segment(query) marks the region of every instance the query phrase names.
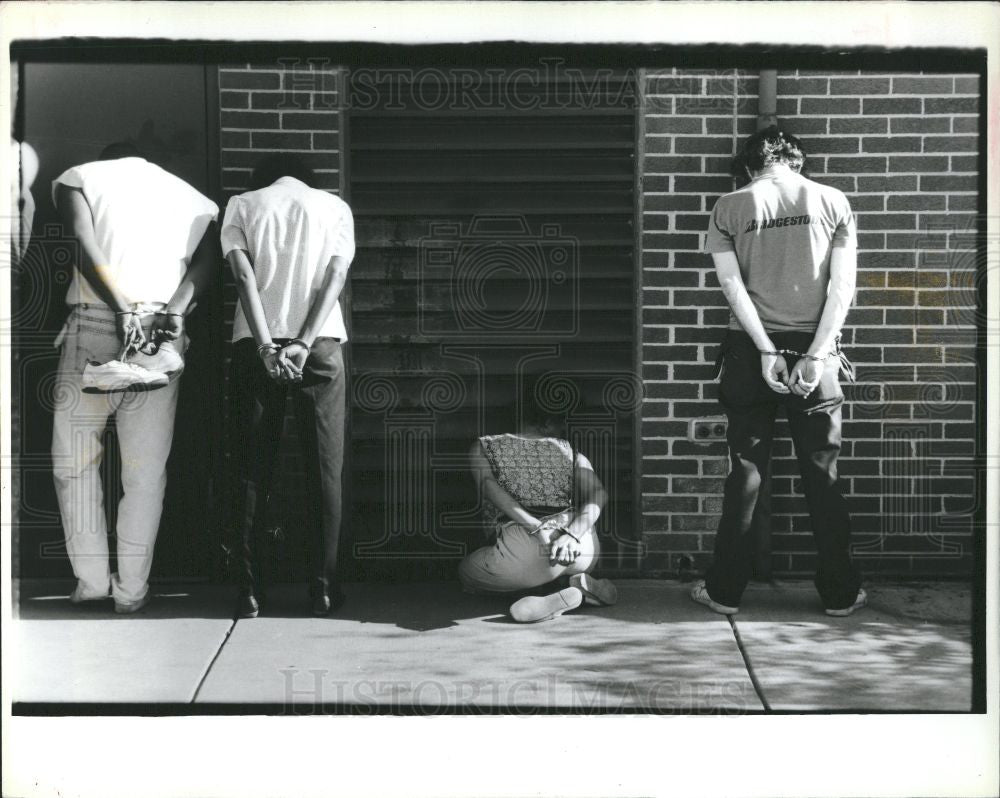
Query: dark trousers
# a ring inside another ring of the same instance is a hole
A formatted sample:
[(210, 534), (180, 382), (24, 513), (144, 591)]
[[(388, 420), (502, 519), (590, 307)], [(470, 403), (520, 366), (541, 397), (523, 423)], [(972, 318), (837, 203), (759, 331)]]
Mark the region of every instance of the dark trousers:
[(301, 447), (307, 521), (307, 543), (313, 575), (335, 579), (342, 512), (342, 473), (344, 449), (345, 376), (340, 342), (332, 338), (317, 338), (306, 361), (301, 383), (281, 384), (269, 378), (251, 338), (235, 343), (230, 374), (231, 451), (234, 459), (234, 515), (240, 559), (239, 581), (243, 587), (259, 590), (261, 586), (259, 554), (266, 521), (267, 499), (271, 490), (283, 424), (287, 395), (291, 394)]
[[(719, 391), (720, 402), (727, 413), (731, 470), (725, 484), (722, 513), (715, 545), (714, 561), (706, 575), (707, 592), (718, 603), (737, 607), (751, 574), (754, 543), (752, 529), (761, 486), (769, 474), (775, 419), (779, 407), (785, 407), (813, 528), (818, 557), (815, 584), (826, 609), (850, 607), (860, 587), (860, 575), (849, 557), (850, 520), (846, 501), (837, 485), (837, 460), (841, 446), (841, 410), (844, 398), (838, 377), (840, 361), (835, 357), (828, 360), (818, 387), (807, 398), (773, 392), (761, 377), (760, 355), (751, 338), (743, 332), (729, 330), (722, 348), (723, 371)], [(776, 348), (805, 352), (813, 340), (812, 333), (771, 333)], [(785, 355), (789, 370), (795, 366), (796, 356)]]

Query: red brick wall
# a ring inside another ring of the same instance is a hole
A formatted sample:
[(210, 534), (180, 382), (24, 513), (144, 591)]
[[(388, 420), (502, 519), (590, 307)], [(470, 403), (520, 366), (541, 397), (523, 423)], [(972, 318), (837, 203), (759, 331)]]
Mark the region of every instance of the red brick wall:
[[(975, 453), (975, 255), (972, 228), (976, 210), (979, 84), (977, 76), (810, 72), (779, 72), (777, 109), (780, 123), (803, 138), (810, 156), (807, 165), (816, 180), (845, 190), (857, 215), (860, 245), (857, 302), (849, 314), (844, 335), (845, 349), (858, 367), (858, 384), (847, 387), (841, 478), (854, 512), (856, 555), (869, 574), (968, 574), (971, 554), (971, 511), (975, 500), (971, 461)], [(666, 70), (645, 74), (643, 193), (643, 512), (648, 572), (673, 571), (681, 555), (692, 555), (700, 567), (710, 558), (727, 464), (725, 443), (699, 444), (687, 440), (687, 421), (694, 417), (719, 414), (712, 362), (728, 314), (707, 255), (700, 254), (709, 213), (718, 195), (734, 188), (727, 169), (736, 140), (755, 129), (757, 73)], [(814, 567), (814, 549), (786, 426), (776, 444), (772, 565), (777, 573), (809, 572)]]

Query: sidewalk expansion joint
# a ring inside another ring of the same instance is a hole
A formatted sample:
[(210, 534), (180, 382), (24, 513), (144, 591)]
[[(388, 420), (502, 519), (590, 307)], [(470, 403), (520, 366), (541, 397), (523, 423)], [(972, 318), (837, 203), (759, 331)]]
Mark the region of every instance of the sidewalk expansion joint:
[(197, 702), (198, 696), (214, 665), (221, 654), (224, 647), (228, 641), (236, 625), (238, 618), (234, 617), (223, 639), (220, 643), (217, 650), (203, 672), (193, 693), (189, 703), (193, 704)]
[(736, 643), (742, 657), (749, 677), (753, 687), (766, 713), (768, 713), (772, 711), (764, 693), (763, 689), (756, 675), (749, 653), (744, 645), (733, 615), (726, 615), (727, 619), (731, 627), (734, 634)]

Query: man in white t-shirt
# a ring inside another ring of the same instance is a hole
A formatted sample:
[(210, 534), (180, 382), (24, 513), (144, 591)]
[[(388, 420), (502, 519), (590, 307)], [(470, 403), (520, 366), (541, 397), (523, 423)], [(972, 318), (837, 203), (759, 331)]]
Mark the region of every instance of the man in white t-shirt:
[(307, 538), (315, 577), (311, 587), (313, 613), (324, 616), (344, 601), (335, 577), (342, 513), (341, 481), (344, 443), (345, 378), (341, 344), (348, 339), (339, 300), (355, 250), (352, 212), (345, 202), (333, 195), (311, 187), (313, 174), (296, 156), (278, 154), (264, 158), (253, 174), (254, 190), (230, 199), (221, 232), (222, 248), (235, 276), (239, 299), (233, 334), (234, 346), (229, 386), (232, 452), (236, 468), (234, 511), (242, 553), (240, 611), (242, 617), (256, 617), (263, 587), (259, 568), (258, 545), (277, 456), (287, 395), (292, 395), (303, 456), (308, 522)]
[[(78, 582), (70, 600), (77, 602), (113, 596), (117, 613), (137, 612), (150, 600), (148, 581), (166, 484), (166, 463), (171, 448), (179, 381), (148, 393), (86, 393), (82, 374), (89, 364), (113, 361), (126, 349), (149, 340), (168, 341), (182, 353), (187, 345), (183, 319), (212, 275), (218, 261), (217, 206), (185, 182), (139, 156), (134, 146), (125, 143), (108, 146), (99, 160), (71, 168), (52, 181), (53, 198), (65, 228), (79, 244), (67, 301), (71, 311), (56, 343), (62, 349), (56, 385), (52, 450), (54, 480), (71, 563)], [(111, 574), (100, 470), (103, 432), (111, 415), (116, 417), (124, 494), (119, 503), (117, 522), (117, 574)]]

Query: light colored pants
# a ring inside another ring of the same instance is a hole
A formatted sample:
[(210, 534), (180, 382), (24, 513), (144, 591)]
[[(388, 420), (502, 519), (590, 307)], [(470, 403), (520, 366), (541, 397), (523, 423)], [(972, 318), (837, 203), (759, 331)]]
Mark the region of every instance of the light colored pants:
[[(145, 597), (166, 484), (166, 465), (172, 442), (179, 380), (152, 392), (92, 394), (82, 392), (79, 379), (88, 360), (104, 363), (119, 356), (121, 346), (115, 332), (113, 315), (107, 308), (79, 305), (71, 313), (56, 343), (62, 349), (53, 392), (54, 415), (52, 453), (54, 480), (70, 561), (78, 581), (75, 597), (85, 599), (107, 596), (109, 587), (116, 602), (133, 602)], [(109, 566), (109, 553), (100, 469), (103, 456), (102, 436), (109, 418), (115, 414), (121, 461), (121, 477), (124, 494), (119, 502), (117, 522), (118, 573), (111, 577)], [(148, 334), (153, 315), (141, 315), (144, 331)], [(186, 336), (173, 344), (181, 354), (186, 350)]]
[[(581, 553), (575, 562), (569, 565), (551, 564), (549, 557), (549, 548), (527, 529), (513, 521), (498, 525), (496, 544), (478, 549), (465, 557), (459, 564), (459, 578), (465, 588), (477, 592), (511, 592), (530, 589), (546, 584), (560, 577), (592, 571), (596, 565), (599, 555), (599, 542), (594, 528), (589, 530), (581, 537)], [(561, 524), (568, 523), (571, 517), (567, 511), (548, 518), (558, 519)]]

